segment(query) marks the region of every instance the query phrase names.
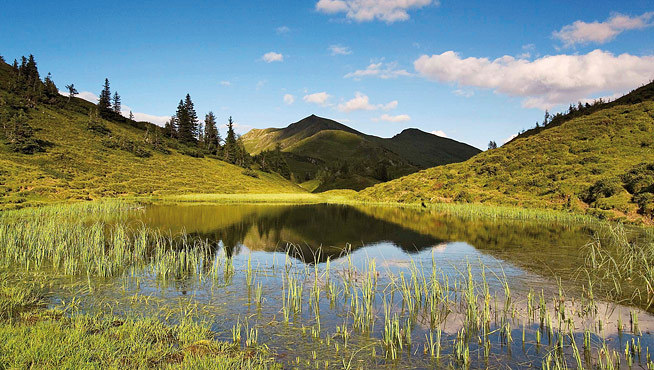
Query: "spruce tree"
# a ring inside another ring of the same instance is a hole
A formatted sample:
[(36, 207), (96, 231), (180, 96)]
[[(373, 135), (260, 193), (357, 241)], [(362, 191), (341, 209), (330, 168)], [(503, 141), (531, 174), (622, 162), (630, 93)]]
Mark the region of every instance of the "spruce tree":
[(165, 127), (165, 131), (170, 138), (174, 138), (177, 137), (177, 126), (178, 128), (177, 122), (177, 118), (176, 116), (172, 116), (165, 124), (164, 129)]
[(73, 97), (78, 94), (78, 92), (73, 83), (69, 85), (64, 86), (67, 90), (69, 94), (68, 97), (68, 101), (70, 101), (72, 97)]
[(177, 136), (180, 141), (189, 144), (193, 144), (197, 142), (197, 126), (198, 122), (196, 113), (190, 96), (188, 93), (185, 99), (179, 102), (176, 114), (177, 128)]
[(44, 81), (45, 89), (45, 93), (47, 97), (51, 100), (55, 98), (59, 95), (57, 86), (54, 82), (50, 73), (49, 72)]
[(233, 121), (231, 115), (228, 120), (227, 129), (227, 134), (224, 145), (223, 149), (224, 155), (224, 160), (229, 163), (236, 163), (237, 158), (236, 135), (233, 128)]
[(115, 113), (120, 114), (121, 114), (121, 99), (119, 94), (117, 93), (119, 92), (115, 92), (113, 96), (113, 103), (112, 108)]
[(216, 118), (212, 111), (205, 115), (204, 127), (205, 125), (204, 134), (204, 143), (207, 150), (212, 154), (217, 154), (219, 147), (220, 149), (219, 135), (218, 130), (216, 124)]
[(190, 94), (187, 94), (184, 103), (188, 117), (189, 121), (189, 132), (195, 140), (198, 135), (198, 125), (199, 121), (195, 110), (194, 105), (191, 99)]
[(101, 91), (98, 103), (98, 107), (100, 112), (106, 112), (111, 111), (111, 98), (110, 85), (108, 79), (106, 78), (103, 86), (103, 90)]

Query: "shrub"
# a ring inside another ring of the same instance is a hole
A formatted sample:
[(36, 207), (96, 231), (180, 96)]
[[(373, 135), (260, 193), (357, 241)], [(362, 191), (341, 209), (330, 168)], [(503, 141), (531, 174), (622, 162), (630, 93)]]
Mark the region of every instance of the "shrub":
[(249, 176), (255, 178), (259, 178), (259, 177), (258, 173), (254, 170), (249, 168), (247, 168), (242, 171), (243, 176), (244, 175)]
[(605, 178), (598, 181), (588, 189), (585, 199), (586, 203), (592, 203), (602, 198), (607, 198), (612, 196), (616, 194), (622, 189), (622, 185), (620, 181), (616, 178)]

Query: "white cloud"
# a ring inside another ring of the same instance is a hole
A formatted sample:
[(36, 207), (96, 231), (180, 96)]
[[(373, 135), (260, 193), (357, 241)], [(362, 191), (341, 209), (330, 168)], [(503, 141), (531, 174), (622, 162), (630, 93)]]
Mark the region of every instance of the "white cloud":
[(277, 62), (281, 62), (284, 60), (284, 56), (280, 53), (272, 52), (272, 51), (263, 55), (262, 60), (268, 63)]
[(385, 63), (387, 64), (381, 62), (377, 63), (372, 63), (364, 69), (349, 73), (344, 76), (346, 78), (352, 78), (356, 80), (359, 80), (364, 77), (375, 77), (383, 79), (390, 79), (399, 77), (404, 76), (411, 76), (411, 73), (410, 73), (404, 69), (398, 69), (397, 63)]
[(277, 28), (276, 29), (276, 33), (279, 34), (286, 34), (290, 32), (290, 28), (286, 26), (281, 26)]
[(393, 123), (400, 122), (406, 122), (411, 120), (411, 116), (404, 114), (398, 115), (394, 115), (396, 116), (386, 114), (382, 114), (379, 118), (372, 119), (375, 121), (380, 121), (378, 120), (389, 122), (395, 122)]
[[(132, 112), (136, 121), (144, 121), (153, 123), (163, 127), (166, 121), (170, 119), (170, 116), (160, 116), (137, 112)], [(75, 97), (83, 99), (97, 105), (99, 99), (93, 92), (83, 91), (78, 94)], [(121, 104), (121, 113), (124, 117), (128, 118), (131, 110), (133, 109), (128, 106)], [(63, 91), (59, 91), (59, 94), (68, 97), (70, 93)]]
[(448, 137), (444, 131), (440, 130), (434, 130), (436, 131), (432, 131), (431, 134), (441, 137), (446, 138)]
[(456, 89), (458, 90), (454, 90), (453, 93), (458, 96), (468, 98), (473, 96), (475, 91), (462, 89)]
[(289, 94), (285, 94), (283, 97), (283, 102), (287, 105), (291, 105), (294, 103), (295, 99), (295, 98), (293, 95)]
[[(170, 116), (160, 116), (143, 113), (137, 112), (132, 112), (135, 121), (144, 121), (153, 123), (159, 126), (164, 126), (166, 121), (170, 120)], [(132, 109), (128, 106), (123, 105), (121, 110), (121, 114), (125, 117), (129, 117), (130, 112)]]
[[(75, 97), (83, 99), (92, 103), (97, 104), (99, 100), (98, 96), (91, 92), (85, 91), (83, 91), (75, 95)], [(66, 91), (61, 91), (60, 89), (59, 94), (68, 97), (69, 95), (70, 94)]]
[(518, 134), (514, 134), (504, 140), (503, 143), (504, 144), (508, 143), (509, 142), (518, 136)]
[(654, 16), (654, 12), (648, 12), (636, 17), (619, 14), (615, 14), (603, 22), (596, 21), (589, 23), (581, 21), (576, 21), (569, 25), (564, 26), (560, 31), (555, 31), (552, 35), (563, 42), (566, 47), (574, 46), (576, 44), (584, 44), (595, 43), (602, 44), (612, 40), (621, 33), (628, 30), (643, 29), (654, 25), (651, 21)]
[(388, 110), (395, 109), (398, 105), (398, 101), (392, 101), (386, 104), (378, 104), (376, 105), (370, 104), (368, 96), (360, 92), (356, 92), (355, 97), (347, 102), (339, 104), (337, 109), (342, 112), (348, 112), (366, 110), (370, 111), (379, 109)]
[(338, 55), (347, 55), (352, 54), (352, 52), (350, 48), (346, 46), (340, 45), (332, 45), (328, 48), (333, 56)]
[(559, 104), (566, 104), (580, 100), (599, 93), (616, 93), (628, 91), (654, 78), (654, 56), (635, 56), (628, 54), (615, 55), (601, 50), (595, 50), (585, 55), (562, 55), (546, 56), (532, 61), (506, 56), (493, 60), (472, 57), (463, 59), (459, 54), (452, 51), (430, 56), (424, 55), (414, 62), (415, 69), (424, 77), (441, 82), (452, 82), (462, 86), (488, 88), (507, 95), (525, 98), (522, 105), (528, 108), (550, 108)]
[(232, 83), (229, 81), (222, 81), (219, 83), (223, 86), (227, 86), (226, 87), (232, 86)]
[(390, 23), (398, 21), (405, 21), (410, 18), (407, 11), (411, 9), (418, 9), (433, 4), (438, 5), (438, 1), (426, 0), (319, 0), (316, 5), (317, 10), (328, 14), (345, 13), (347, 18), (360, 22), (380, 20)]
[(326, 106), (328, 101), (331, 96), (325, 92), (317, 92), (319, 93), (315, 93), (304, 96), (303, 99), (305, 102), (310, 103), (317, 104), (322, 106)]

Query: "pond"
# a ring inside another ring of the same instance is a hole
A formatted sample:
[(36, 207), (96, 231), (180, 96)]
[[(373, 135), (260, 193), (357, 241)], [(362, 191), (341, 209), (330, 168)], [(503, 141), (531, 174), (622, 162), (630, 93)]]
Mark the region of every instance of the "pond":
[(572, 367), (614, 363), (621, 354), (620, 366), (647, 364), (654, 326), (652, 315), (640, 308), (603, 301), (601, 289), (594, 291), (586, 269), (587, 247), (596, 232), (597, 225), (587, 224), (459, 218), (424, 209), (372, 206), (231, 204), (227, 205), (153, 205), (130, 212), (127, 222), (134, 228), (145, 226), (157, 229), (176, 245), (201, 245), (212, 258), (200, 261), (192, 274), (163, 278), (158, 267), (129, 268), (119, 277), (71, 279), (61, 278), (62, 289), (53, 294), (53, 306), (69, 301), (74, 291), (75, 310), (130, 315), (156, 315), (172, 322), (189, 317), (209, 324), (220, 339), (247, 345), (266, 344), (288, 368), (432, 368), (436, 366), (524, 368), (563, 365)]

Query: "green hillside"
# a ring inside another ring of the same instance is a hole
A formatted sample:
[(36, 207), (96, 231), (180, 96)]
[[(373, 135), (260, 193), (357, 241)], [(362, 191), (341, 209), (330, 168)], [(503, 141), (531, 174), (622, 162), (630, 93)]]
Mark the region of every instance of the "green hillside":
[[(160, 128), (149, 123), (132, 121), (121, 117), (103, 119), (93, 114), (96, 105), (80, 99), (61, 96), (55, 91), (49, 96), (45, 88), (23, 91), (16, 87), (11, 65), (0, 62), (0, 207), (13, 206), (17, 204), (69, 199), (91, 199), (110, 196), (194, 193), (273, 193), (302, 192), (302, 189), (277, 175), (244, 169), (208, 156), (204, 157), (194, 149), (164, 137)], [(33, 132), (30, 138), (22, 141), (14, 139), (22, 137), (25, 130)]]
[(433, 168), (363, 190), (360, 194), (360, 199), (380, 201), (417, 202), (462, 202), (496, 204), (574, 210), (613, 218), (626, 217), (630, 218), (651, 217), (654, 213), (654, 103), (653, 99), (654, 83), (633, 92), (616, 102), (596, 106), (590, 114), (574, 114), (570, 117), (563, 116), (558, 124), (519, 137), (499, 148), (482, 153), (465, 162)]
[(313, 115), (282, 129), (253, 129), (241, 138), (245, 147), (251, 154), (260, 155), (280, 150), (293, 179), (312, 191), (321, 191), (342, 188), (359, 190), (375, 184), (415, 172), (423, 168), (466, 160), (479, 152), (476, 148), (414, 129), (408, 129), (390, 139), (367, 135), (334, 121)]

